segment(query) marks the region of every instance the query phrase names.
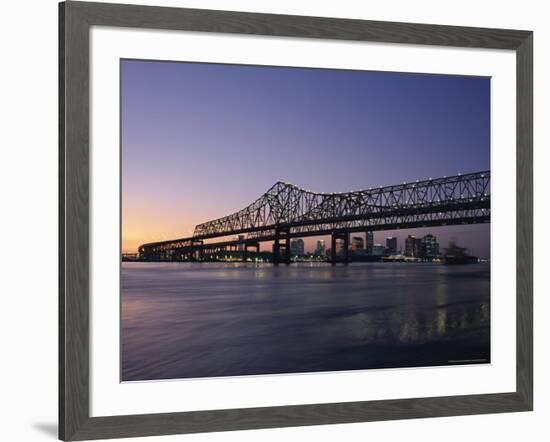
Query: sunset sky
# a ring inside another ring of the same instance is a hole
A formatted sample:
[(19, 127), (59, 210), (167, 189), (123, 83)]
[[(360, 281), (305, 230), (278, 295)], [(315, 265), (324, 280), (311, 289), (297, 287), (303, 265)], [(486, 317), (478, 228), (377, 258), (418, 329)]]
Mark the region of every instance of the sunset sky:
[[(190, 236), (196, 224), (230, 214), (248, 205), (279, 180), (320, 192), (339, 192), (490, 169), (490, 78), (296, 68), (124, 60), (121, 64), (122, 172), (122, 251), (133, 252), (142, 243)], [(393, 232), (375, 232), (375, 241), (382, 243), (387, 235), (397, 236), (399, 248), (406, 234), (421, 235), (430, 232), (437, 236), (443, 248), (451, 238), (479, 256), (489, 256), (489, 225), (432, 228)], [(311, 249), (317, 238), (307, 238), (306, 249)]]

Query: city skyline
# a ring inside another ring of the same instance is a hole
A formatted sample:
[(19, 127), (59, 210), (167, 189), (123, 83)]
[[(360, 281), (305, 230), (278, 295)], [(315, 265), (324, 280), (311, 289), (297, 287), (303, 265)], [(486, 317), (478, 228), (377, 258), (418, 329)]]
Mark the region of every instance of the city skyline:
[[(373, 232), (373, 240), (370, 248), (372, 254), (372, 246), (377, 247), (381, 247), (386, 251), (385, 255), (405, 255), (408, 253), (407, 248), (407, 239), (413, 239), (420, 242), (428, 237), (432, 237), (437, 247), (434, 256), (444, 256), (444, 250), (452, 244), (441, 244), (434, 228), (419, 228), (417, 229), (403, 229), (402, 234), (402, 239), (395, 234), (396, 230), (381, 231)], [(330, 245), (330, 236), (318, 236), (306, 238), (296, 238), (291, 240), (290, 246), (292, 251), (292, 255), (305, 255), (309, 254), (314, 255), (320, 251), (320, 241), (322, 244), (322, 255), (327, 254), (330, 250), (330, 246), (327, 247), (327, 241)], [(358, 232), (349, 234), (350, 246), (350, 251), (363, 250), (369, 250), (367, 236), (367, 232), (363, 233)], [(454, 237), (448, 241), (457, 246), (461, 246)], [(468, 252), (473, 255), (476, 253), (476, 249), (468, 247)], [(261, 248), (262, 252), (271, 250), (271, 246)], [(478, 256), (481, 258), (488, 258), (488, 256)], [(305, 246), (306, 242), (310, 244), (309, 247)], [(417, 232), (417, 235), (412, 234), (413, 231)], [(301, 246), (302, 253), (298, 252)], [(296, 244), (301, 242), (301, 245)]]
[[(490, 78), (372, 72), (122, 60), (121, 65), (122, 104), (122, 251), (134, 251), (143, 243), (190, 236), (196, 224), (234, 212), (249, 204), (276, 181), (287, 181), (320, 192), (339, 192), (418, 179), (490, 169)], [(428, 228), (439, 239), (443, 248), (452, 239), (486, 257), (490, 253), (489, 225)], [(407, 235), (426, 230), (411, 229), (401, 231), (375, 232), (375, 242), (383, 243), (385, 236), (396, 236), (400, 244)], [(324, 237), (304, 238), (306, 250), (313, 251), (317, 240)], [(265, 243), (261, 249), (268, 250), (271, 244)]]

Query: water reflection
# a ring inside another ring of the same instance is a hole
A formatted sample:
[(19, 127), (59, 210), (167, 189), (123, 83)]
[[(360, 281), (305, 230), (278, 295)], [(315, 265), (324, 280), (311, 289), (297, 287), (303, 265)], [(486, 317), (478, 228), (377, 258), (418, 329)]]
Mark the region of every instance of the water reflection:
[(122, 348), (123, 380), (156, 379), (377, 368), (445, 365), (452, 361), (490, 361), (490, 326), (489, 265), (485, 264), (447, 267), (433, 264), (379, 263), (354, 264), (347, 267), (332, 267), (323, 264), (280, 266), (228, 263), (124, 263), (122, 273)]

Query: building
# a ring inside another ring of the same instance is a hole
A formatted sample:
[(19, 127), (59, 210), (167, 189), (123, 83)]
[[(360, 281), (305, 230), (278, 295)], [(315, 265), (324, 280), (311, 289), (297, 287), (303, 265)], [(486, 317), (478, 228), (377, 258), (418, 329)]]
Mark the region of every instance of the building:
[(291, 256), (304, 256), (304, 243), (303, 239), (297, 239), (295, 240), (291, 240), (290, 245)]
[(364, 246), (364, 242), (363, 238), (359, 237), (352, 237), (351, 240), (350, 246), (350, 250), (353, 252), (357, 252), (361, 253), (363, 252), (365, 248)]
[(421, 243), (420, 257), (429, 259), (433, 259), (439, 255), (439, 245), (437, 242), (436, 237), (431, 234), (427, 234), (422, 238)]
[(395, 237), (387, 237), (386, 240), (386, 249), (385, 253), (388, 255), (393, 255), (397, 254), (397, 238)]
[(409, 234), (405, 240), (405, 255), (410, 257), (414, 256), (415, 242), (416, 238), (410, 235)]
[(374, 236), (372, 231), (367, 231), (366, 234), (365, 251), (367, 255), (373, 255), (374, 241)]
[(325, 240), (318, 240), (316, 244), (316, 248), (314, 253), (316, 257), (317, 256), (324, 256), (326, 251)]
[(405, 240), (405, 255), (411, 257), (420, 257), (421, 255), (422, 241), (420, 238), (413, 237), (415, 236), (408, 235), (406, 239)]

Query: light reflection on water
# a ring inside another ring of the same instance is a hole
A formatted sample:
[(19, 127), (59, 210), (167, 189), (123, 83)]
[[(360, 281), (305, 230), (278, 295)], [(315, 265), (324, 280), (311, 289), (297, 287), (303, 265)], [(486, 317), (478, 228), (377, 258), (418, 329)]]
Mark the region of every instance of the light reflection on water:
[(229, 263), (122, 263), (122, 380), (162, 379), (378, 368), (447, 365), (451, 361), (490, 362), (490, 317), (489, 264), (455, 266), (403, 263), (367, 263), (333, 267), (325, 264), (298, 264), (279, 266)]

